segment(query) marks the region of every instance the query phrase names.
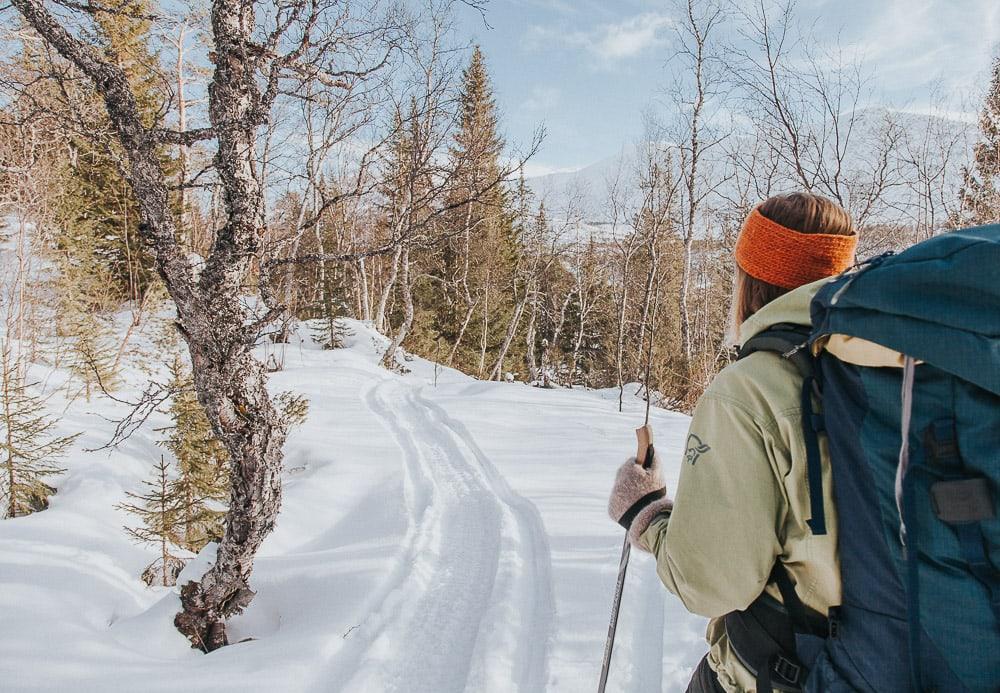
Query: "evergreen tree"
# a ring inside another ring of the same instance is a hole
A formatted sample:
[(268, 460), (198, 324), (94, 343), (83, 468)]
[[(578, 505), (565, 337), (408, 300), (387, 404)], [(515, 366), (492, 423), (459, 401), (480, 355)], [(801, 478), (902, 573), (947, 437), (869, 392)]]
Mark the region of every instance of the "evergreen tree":
[(117, 387), (117, 375), (114, 368), (115, 356), (110, 326), (104, 316), (112, 309), (115, 303), (110, 272), (96, 252), (93, 235), (86, 229), (79, 229), (77, 234), (64, 236), (64, 248), (58, 253), (57, 266), (59, 271), (54, 278), (56, 301), (56, 326), (58, 335), (68, 339), (69, 344), (67, 368), (83, 383), (86, 398), (89, 402), (94, 387), (109, 391)]
[(223, 445), (214, 435), (204, 411), (195, 394), (192, 377), (178, 353), (169, 366), (170, 377), (169, 386), (173, 394), (168, 412), (173, 422), (166, 439), (161, 444), (172, 453), (176, 461), (178, 474), (171, 487), (175, 502), (181, 509), (180, 525), (183, 529), (177, 544), (196, 553), (208, 542), (221, 537), (225, 506), (229, 496), (228, 456)]
[[(89, 234), (93, 252), (106, 269), (111, 280), (109, 287), (119, 300), (139, 299), (156, 277), (151, 257), (141, 242), (138, 233), (139, 213), (134, 197), (119, 168), (123, 159), (111, 130), (102, 101), (85, 81), (67, 77), (68, 65), (35, 41), (23, 41), (16, 63), (20, 78), (28, 86), (19, 92), (19, 111), (26, 113), (45, 113), (54, 124), (50, 137), (58, 142), (61, 155), (60, 193), (58, 202), (60, 233), (56, 241), (60, 250), (74, 253), (73, 247), (83, 230)], [(145, 126), (150, 127), (163, 117), (163, 97), (157, 58), (150, 53), (149, 2), (141, 0), (129, 4), (126, 12), (118, 8), (97, 9), (94, 14), (97, 37), (107, 48), (105, 57), (123, 70), (137, 99)]]
[[(110, 271), (122, 298), (138, 300), (155, 278), (152, 259), (140, 241), (138, 231), (139, 213), (132, 192), (122, 177), (116, 162), (100, 144), (78, 138), (71, 143), (78, 149), (70, 174), (72, 184), (69, 202), (82, 213), (79, 220), (91, 222), (96, 232), (97, 251)], [(129, 12), (97, 12), (95, 24), (107, 49), (107, 57), (124, 71), (140, 108), (145, 126), (151, 127), (158, 118), (162, 96), (157, 90), (159, 84), (157, 59), (149, 53), (151, 22), (144, 15), (149, 15), (150, 3), (145, 0), (129, 4)], [(97, 111), (103, 129), (104, 111), (99, 107)]]
[(468, 183), (481, 184), (496, 176), (499, 170), (498, 160), (505, 145), (498, 132), (498, 122), (495, 101), (483, 54), (478, 46), (474, 50), (468, 66), (463, 73), (463, 87), (461, 95), (461, 119), (459, 129), (455, 136), (451, 153), (454, 161), (464, 170)]
[(966, 216), (966, 223), (977, 224), (994, 223), (1000, 220), (1000, 54), (994, 60), (991, 81), (979, 119), (981, 136), (974, 149), (974, 162), (972, 168), (964, 170), (964, 184), (961, 191), (963, 211)]
[(0, 498), (4, 518), (23, 516), (48, 507), (48, 498), (56, 490), (45, 481), (64, 471), (54, 462), (62, 456), (78, 435), (58, 437), (52, 434), (57, 421), (45, 413), (45, 399), (32, 393), (32, 386), (24, 380), (25, 369), (20, 366), (7, 344), (4, 344), (0, 359), (0, 464), (2, 475), (0, 481)]
[(496, 183), (501, 171), (499, 159), (505, 145), (498, 131), (497, 109), (483, 54), (477, 46), (463, 75), (459, 126), (449, 153), (450, 167), (456, 177), (449, 204), (470, 200), (457, 206), (447, 219), (453, 238), (444, 249), (440, 277), (455, 295), (438, 310), (439, 333), (453, 344), (451, 361), (465, 370), (482, 376), (503, 342), (514, 306), (511, 289), (520, 250), (508, 193), (503, 186)]
[(124, 527), (129, 536), (139, 543), (159, 545), (160, 556), (143, 571), (142, 578), (149, 586), (158, 583), (163, 586), (173, 586), (177, 576), (183, 568), (185, 560), (170, 553), (172, 549), (180, 545), (184, 539), (186, 509), (180, 496), (176, 493), (175, 484), (169, 473), (169, 465), (161, 455), (152, 480), (142, 481), (147, 490), (141, 493), (126, 492), (126, 496), (133, 502), (119, 503), (118, 508), (136, 516), (141, 523), (139, 527)]

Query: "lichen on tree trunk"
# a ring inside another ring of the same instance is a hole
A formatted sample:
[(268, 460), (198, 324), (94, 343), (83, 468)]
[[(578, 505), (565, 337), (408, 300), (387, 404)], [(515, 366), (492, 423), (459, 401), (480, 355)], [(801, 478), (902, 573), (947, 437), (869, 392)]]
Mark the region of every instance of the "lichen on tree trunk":
[[(92, 45), (69, 33), (39, 0), (14, 0), (14, 6), (37, 33), (91, 80), (102, 99), (126, 161), (124, 173), (138, 203), (142, 219), (141, 235), (154, 253), (157, 269), (177, 308), (177, 326), (189, 348), (198, 398), (231, 460), (231, 495), (226, 527), (215, 561), (199, 582), (189, 582), (181, 588), (182, 611), (175, 617), (175, 625), (195, 646), (207, 652), (226, 644), (225, 619), (243, 610), (254, 596), (249, 584), (255, 553), (273, 527), (281, 503), (281, 471), (285, 424), (266, 391), (266, 372), (250, 351), (269, 317), (255, 321), (240, 299), (244, 281), (258, 253), (264, 226), (264, 201), (261, 182), (253, 164), (255, 134), (273, 99), (255, 79), (263, 67), (253, 49), (252, 34), (255, 24), (252, 5), (234, 0), (214, 0), (211, 15), (217, 67), (209, 90), (210, 129), (198, 135), (180, 132), (173, 140), (143, 124), (135, 96), (123, 71)], [(218, 143), (214, 162), (223, 192), (226, 221), (197, 281), (186, 253), (180, 243), (158, 150), (165, 142), (190, 142), (214, 136)]]

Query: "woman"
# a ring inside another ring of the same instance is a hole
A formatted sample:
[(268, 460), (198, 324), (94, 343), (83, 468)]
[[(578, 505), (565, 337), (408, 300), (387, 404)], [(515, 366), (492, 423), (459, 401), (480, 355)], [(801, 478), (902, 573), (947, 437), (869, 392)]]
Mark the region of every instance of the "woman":
[[(826, 446), (820, 442), (826, 533), (810, 530), (811, 511), (806, 464), (806, 442), (802, 427), (803, 375), (788, 359), (763, 350), (736, 361), (718, 374), (697, 404), (691, 423), (678, 488), (674, 497), (649, 501), (663, 485), (657, 459), (648, 470), (630, 460), (619, 469), (608, 510), (614, 520), (632, 517), (628, 533), (634, 547), (654, 554), (662, 582), (694, 613), (711, 618), (706, 636), (711, 649), (696, 670), (687, 691), (798, 690), (811, 658), (808, 645), (818, 646), (820, 640), (800, 635), (806, 631), (822, 636), (829, 609), (841, 603), (836, 527)], [(824, 282), (853, 265), (857, 237), (848, 214), (832, 201), (806, 192), (770, 197), (748, 215), (737, 243), (733, 320), (740, 345), (776, 325), (810, 325), (809, 301)]]

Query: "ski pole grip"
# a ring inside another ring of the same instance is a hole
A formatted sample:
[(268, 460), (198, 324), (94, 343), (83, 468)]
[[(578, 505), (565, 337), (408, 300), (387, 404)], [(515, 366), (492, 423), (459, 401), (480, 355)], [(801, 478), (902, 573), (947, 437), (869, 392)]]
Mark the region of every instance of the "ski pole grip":
[(653, 434), (651, 425), (647, 424), (637, 429), (636, 428), (637, 444), (637, 448), (636, 459), (637, 463), (648, 469), (652, 464), (654, 451), (653, 442)]

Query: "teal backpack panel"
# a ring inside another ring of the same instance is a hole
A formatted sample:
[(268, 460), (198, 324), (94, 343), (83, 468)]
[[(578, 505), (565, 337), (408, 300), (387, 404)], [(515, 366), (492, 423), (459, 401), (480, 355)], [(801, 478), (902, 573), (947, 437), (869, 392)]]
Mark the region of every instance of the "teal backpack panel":
[(1000, 302), (1000, 228), (999, 224), (950, 232), (916, 245), (898, 254), (877, 258), (857, 273), (845, 275), (821, 290), (813, 303), (813, 324), (816, 334), (843, 334), (861, 337), (927, 362), (996, 394), (1000, 394)]
[(844, 594), (835, 635), (828, 640), (806, 686), (808, 691), (877, 691), (881, 693), (916, 691), (993, 693), (1000, 690), (1000, 340), (1000, 225), (942, 235), (894, 256), (882, 257), (860, 272), (843, 276), (820, 291), (813, 304), (813, 340), (833, 332), (865, 338), (926, 362), (914, 368), (908, 470), (903, 479), (902, 519), (896, 500), (895, 481), (901, 446), (903, 369), (875, 368), (847, 364), (824, 352), (816, 362), (822, 389), (822, 423), (830, 446)]

